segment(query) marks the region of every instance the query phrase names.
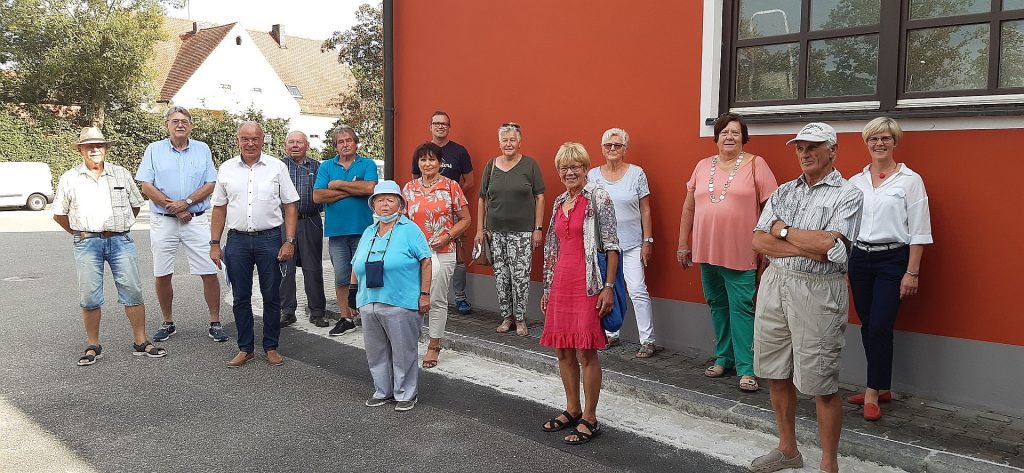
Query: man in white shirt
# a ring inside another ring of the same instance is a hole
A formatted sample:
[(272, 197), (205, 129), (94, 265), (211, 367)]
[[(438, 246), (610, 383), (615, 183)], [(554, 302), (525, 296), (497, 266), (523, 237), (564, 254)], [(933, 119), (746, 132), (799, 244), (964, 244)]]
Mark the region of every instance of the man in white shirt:
[[(253, 359), (254, 343), (253, 325), (254, 321), (251, 302), (253, 267), (257, 268), (263, 302), (263, 348), (268, 362), (275, 366), (284, 363), (278, 351), (281, 307), (279, 290), (282, 278), (281, 262), (289, 260), (294, 255), (298, 195), (285, 164), (279, 159), (263, 154), (264, 132), (257, 122), (245, 122), (239, 127), (237, 138), (241, 153), (221, 165), (212, 199), (213, 208), (211, 226), (210, 257), (219, 268), (224, 263), (233, 294), (233, 312), (236, 324), (239, 353), (227, 363), (229, 367), (238, 367)], [(226, 225), (228, 229), (228, 240), (222, 252), (220, 241)]]
[(78, 274), (80, 305), (87, 337), (88, 346), (78, 361), (78, 366), (89, 366), (102, 356), (102, 347), (99, 342), (99, 331), (103, 298), (103, 274), (104, 261), (109, 265), (118, 293), (118, 302), (123, 305), (132, 328), (135, 356), (164, 357), (167, 351), (152, 345), (145, 335), (145, 309), (136, 249), (133, 240), (128, 233), (140, 210), (143, 199), (130, 173), (122, 167), (104, 161), (109, 145), (98, 128), (83, 128), (76, 147), (83, 159), (83, 164), (67, 171), (60, 178), (53, 206), (53, 219), (66, 231), (74, 236), (74, 252)]

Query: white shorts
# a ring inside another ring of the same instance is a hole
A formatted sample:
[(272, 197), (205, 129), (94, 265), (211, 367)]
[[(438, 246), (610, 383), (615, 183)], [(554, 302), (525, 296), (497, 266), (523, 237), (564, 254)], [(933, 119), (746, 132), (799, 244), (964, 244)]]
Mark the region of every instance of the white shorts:
[(154, 213), (150, 213), (150, 235), (155, 277), (162, 277), (173, 273), (176, 253), (180, 245), (183, 249), (189, 261), (190, 273), (194, 275), (216, 274), (217, 270), (215, 265), (210, 258), (210, 210), (201, 215), (193, 217), (189, 223), (183, 224), (178, 219)]

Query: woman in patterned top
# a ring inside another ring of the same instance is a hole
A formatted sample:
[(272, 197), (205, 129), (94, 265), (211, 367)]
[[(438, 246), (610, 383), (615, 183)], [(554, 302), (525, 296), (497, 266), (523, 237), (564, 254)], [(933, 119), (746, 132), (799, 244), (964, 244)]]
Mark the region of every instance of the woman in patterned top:
[[(555, 159), (559, 177), (567, 190), (556, 198), (544, 245), (544, 290), (540, 306), (545, 315), (545, 324), (540, 344), (555, 348), (567, 403), (565, 411), (543, 424), (543, 430), (550, 432), (575, 427), (563, 440), (574, 445), (586, 443), (601, 432), (595, 415), (601, 387), (601, 368), (597, 350), (605, 346), (607, 338), (599, 319), (611, 312), (613, 305), (613, 291), (619, 258), (619, 246), (614, 205), (607, 191), (598, 185), (587, 182), (586, 175), (591, 161), (585, 149), (580, 143), (565, 143), (558, 150)], [(608, 278), (603, 279), (598, 260), (598, 252), (606, 252)], [(581, 367), (586, 406), (581, 410), (580, 394)]]
[(421, 176), (405, 184), (402, 194), (407, 202), (407, 216), (421, 229), (428, 240), (431, 250), (432, 283), (430, 293), (429, 330), (430, 341), (422, 363), (422, 368), (435, 368), (441, 348), (440, 340), (444, 332), (447, 318), (449, 288), (456, 263), (455, 242), (470, 226), (470, 216), (467, 199), (458, 183), (440, 174), (442, 149), (432, 142), (425, 142), (414, 151), (414, 158), (418, 164)]

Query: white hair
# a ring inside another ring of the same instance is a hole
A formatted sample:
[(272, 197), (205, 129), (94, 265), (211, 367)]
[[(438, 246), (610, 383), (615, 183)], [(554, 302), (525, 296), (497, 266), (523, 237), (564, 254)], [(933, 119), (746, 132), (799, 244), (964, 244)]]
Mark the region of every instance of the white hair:
[(602, 145), (613, 136), (619, 136), (622, 138), (625, 149), (629, 147), (629, 136), (627, 132), (623, 129), (619, 128), (610, 128), (603, 133), (602, 138)]

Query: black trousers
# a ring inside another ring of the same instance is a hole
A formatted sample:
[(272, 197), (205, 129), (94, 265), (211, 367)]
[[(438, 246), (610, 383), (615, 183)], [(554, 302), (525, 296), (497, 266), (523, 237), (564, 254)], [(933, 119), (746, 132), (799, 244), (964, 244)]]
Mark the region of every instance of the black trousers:
[(296, 286), (297, 265), (301, 266), (304, 279), (304, 288), (311, 317), (318, 317), (325, 316), (326, 300), (323, 281), (323, 267), (322, 263), (323, 245), (323, 225), (319, 214), (311, 217), (304, 218), (300, 217), (297, 223), (295, 256), (287, 262), (287, 271), (282, 280), (280, 287), (281, 313), (285, 316), (294, 315), (297, 309)]
[(907, 269), (909, 254), (909, 244), (896, 249), (872, 252), (867, 252), (855, 247), (850, 258), (848, 273), (855, 309), (862, 323), (861, 332), (867, 363), (867, 388), (887, 391), (891, 387), (893, 348), (893, 329), (900, 303), (900, 286)]

